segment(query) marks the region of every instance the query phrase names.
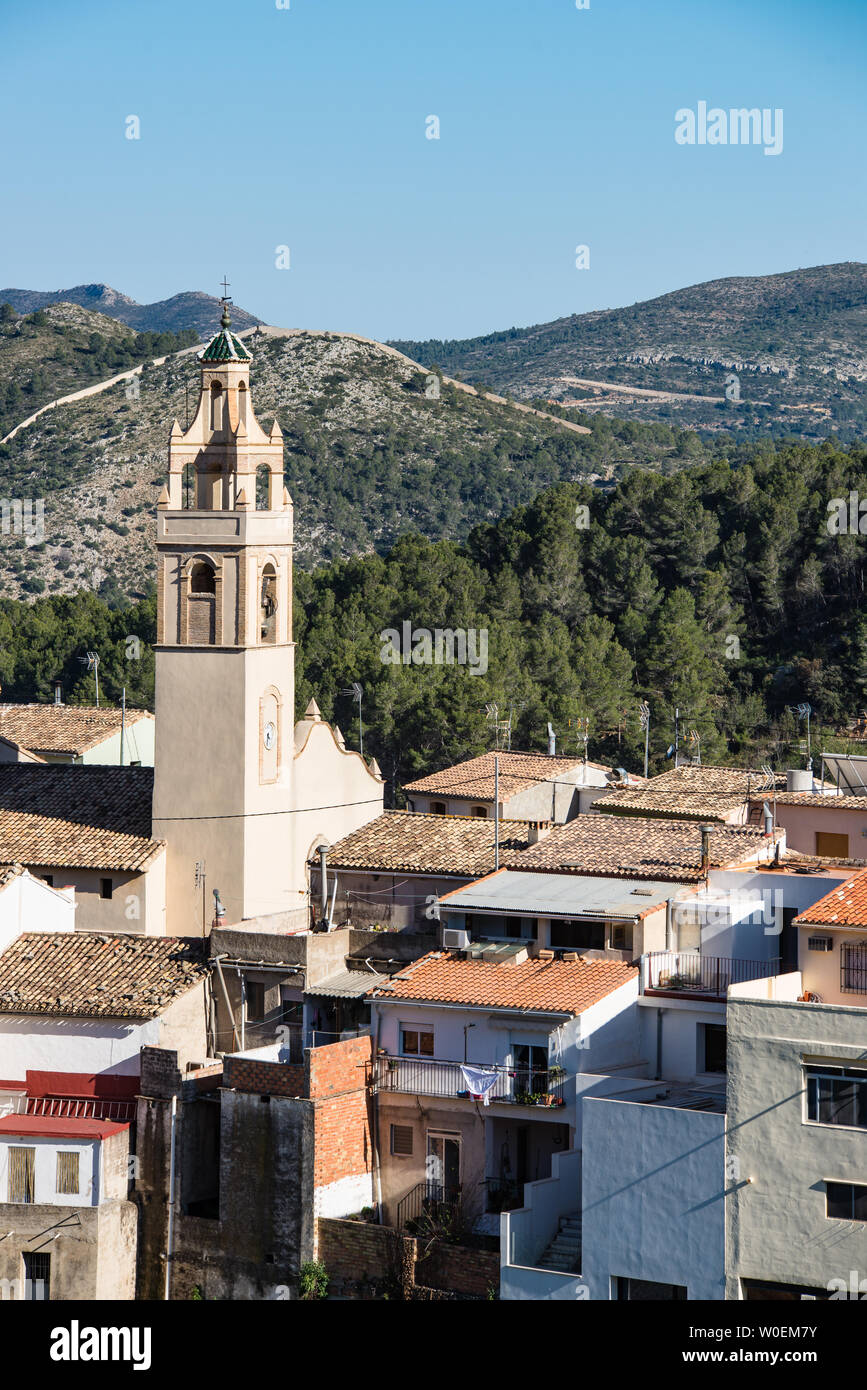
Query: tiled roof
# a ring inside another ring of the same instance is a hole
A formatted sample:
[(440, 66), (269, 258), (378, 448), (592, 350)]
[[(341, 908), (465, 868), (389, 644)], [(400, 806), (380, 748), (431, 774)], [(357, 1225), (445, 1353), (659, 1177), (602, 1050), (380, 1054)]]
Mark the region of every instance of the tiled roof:
[(86, 1118), (17, 1115), (13, 1114), (0, 1119), (0, 1134), (12, 1137), (40, 1137), (60, 1139), (104, 1139), (129, 1128), (129, 1123)]
[(581, 765), (582, 758), (553, 756), (525, 752), (501, 751), (497, 754), (490, 752), (454, 765), (405, 785), (405, 790), (411, 792), (436, 793), (493, 802), (494, 795), (495, 757), (499, 757), (499, 788), (501, 800), (539, 782), (548, 781)]
[(19, 862), (26, 865), (110, 869), (133, 872), (145, 869), (163, 846), (151, 837), (152, 768), (117, 767), (97, 765), (44, 765), (0, 763), (0, 862)]
[[(598, 799), (593, 806), (597, 812), (621, 814), (652, 815), (713, 820), (722, 819), (731, 811), (745, 804), (749, 796), (756, 798), (773, 794), (764, 792), (767, 776), (760, 771), (737, 768), (686, 765), (673, 769), (649, 779), (641, 788), (615, 790)], [(785, 774), (777, 774), (775, 780), (778, 794), (786, 788)]]
[(572, 961), (532, 959), (509, 965), (464, 959), (456, 953), (434, 952), (424, 957), (371, 991), (371, 998), (411, 1001), (439, 1002), (531, 1012), (551, 1012), (578, 1015), (636, 976), (638, 969), (622, 961), (602, 959)]
[[(117, 709), (51, 704), (24, 704), (2, 703), (0, 707), (0, 735), (26, 749), (38, 752), (75, 754), (80, 755), (121, 730), (122, 711)], [(151, 717), (148, 711), (126, 708), (126, 726)]]
[(64, 1016), (155, 1018), (176, 999), (193, 987), (209, 971), (203, 940), (167, 937), (114, 936), (87, 932), (60, 933), (23, 933), (0, 956), (0, 1013)]
[(820, 807), (824, 809), (861, 811), (867, 820), (867, 797), (863, 796), (847, 795), (838, 796), (829, 794), (813, 793), (786, 792), (782, 794), (778, 792), (775, 798), (777, 805), (806, 805), (812, 807)]
[[(459, 875), (473, 877), (489, 872), (494, 868), (493, 819), (400, 811), (387, 811), (337, 842), (328, 853), (328, 865), (337, 868), (392, 872), (418, 872)], [(528, 846), (528, 822), (519, 820), (500, 820), (500, 863)]]
[(795, 918), (795, 925), (820, 925), (850, 927), (867, 927), (867, 872), (858, 874), (834, 887), (829, 893)]
[(242, 361), (251, 361), (251, 355), (240, 339), (226, 329), (221, 328), (202, 353), (199, 360), (205, 362)]
[[(595, 875), (697, 881), (701, 876), (701, 839), (699, 826), (687, 820), (608, 816), (587, 814), (555, 827), (537, 844), (518, 855), (509, 856), (509, 867), (530, 870), (540, 869)], [(773, 853), (773, 845), (760, 830), (746, 827), (716, 826), (710, 838), (709, 850), (711, 867), (720, 868), (751, 859), (761, 852)]]

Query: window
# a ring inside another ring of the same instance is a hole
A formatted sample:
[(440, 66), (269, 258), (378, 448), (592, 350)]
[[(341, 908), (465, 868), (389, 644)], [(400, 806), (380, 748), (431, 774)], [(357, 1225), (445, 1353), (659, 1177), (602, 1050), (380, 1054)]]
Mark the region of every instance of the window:
[(265, 984), (251, 981), (245, 979), (246, 1007), (246, 1018), (250, 1021), (262, 1021), (265, 1017)]
[(605, 923), (596, 921), (551, 920), (550, 946), (555, 949), (605, 949)]
[(430, 805), (430, 812), (434, 814), (439, 814), (444, 815), (446, 811), (445, 803), (439, 802), (432, 802)]
[(50, 1270), (51, 1258), (49, 1254), (39, 1253), (24, 1253), (23, 1257), (25, 1268), (25, 1296), (27, 1300), (34, 1301), (50, 1300)]
[(421, 1031), (416, 1028), (406, 1028), (401, 1025), (401, 1051), (403, 1055), (430, 1057), (434, 1057), (434, 1033), (430, 1031)]
[(538, 1093), (547, 1091), (548, 1083), (548, 1045), (514, 1044), (513, 1049), (514, 1068), (516, 1073), (514, 1083), (516, 1095), (521, 1092)]
[(399, 1156), (411, 1156), (413, 1152), (413, 1130), (411, 1126), (391, 1124), (390, 1129), (391, 1142), (390, 1146), (391, 1154)]
[(849, 838), (847, 834), (817, 831), (815, 835), (815, 852), (818, 857), (840, 858), (847, 858), (849, 854)]
[(56, 1179), (56, 1193), (67, 1195), (79, 1194), (80, 1190), (79, 1168), (80, 1153), (71, 1151), (58, 1151), (57, 1156)]
[(633, 946), (633, 923), (613, 923), (611, 927), (611, 935), (610, 942), (613, 949), (632, 952)]
[(615, 1299), (619, 1301), (685, 1301), (687, 1297), (687, 1287), (644, 1280), (624, 1278), (616, 1278), (615, 1283)]
[(107, 900), (112, 899), (113, 893), (113, 882), (111, 878), (100, 878), (100, 898)]
[(845, 992), (863, 994), (867, 993), (867, 943), (859, 942), (845, 942), (841, 944), (841, 991)]
[(867, 1070), (840, 1066), (806, 1066), (805, 1071), (807, 1094), (807, 1119), (815, 1123), (867, 1129)]
[(10, 1203), (33, 1203), (35, 1199), (35, 1148), (11, 1147), (9, 1153), (8, 1199)]
[(471, 810), (471, 815), (480, 818), (488, 818), (488, 811), (486, 806), (473, 806)]
[(723, 1025), (706, 1024), (702, 1025), (704, 1050), (703, 1063), (703, 1071), (711, 1073), (726, 1073), (726, 1065), (727, 1028)]
[(828, 1218), (863, 1221), (867, 1221), (867, 1185), (837, 1182), (826, 1182), (826, 1214)]

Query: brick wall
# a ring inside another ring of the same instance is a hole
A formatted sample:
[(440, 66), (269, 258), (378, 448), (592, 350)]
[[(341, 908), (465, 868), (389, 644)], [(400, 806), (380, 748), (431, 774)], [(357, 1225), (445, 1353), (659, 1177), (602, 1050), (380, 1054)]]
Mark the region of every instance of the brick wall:
[(303, 1065), (264, 1061), (227, 1055), (224, 1060), (223, 1083), (226, 1087), (249, 1093), (297, 1097), (305, 1096), (305, 1078)]
[(369, 1174), (372, 1168), (372, 1146), (370, 1130), (370, 1101), (367, 1088), (369, 1069), (373, 1054), (372, 1037), (364, 1036), (307, 1051), (308, 1094), (314, 1102), (314, 1188), (321, 1189), (341, 1180)]
[(318, 1257), (323, 1263), (332, 1281), (346, 1280), (367, 1283), (387, 1281), (398, 1274), (402, 1246), (406, 1246), (411, 1266), (415, 1266), (416, 1242), (413, 1238), (400, 1236), (392, 1228), (361, 1222), (321, 1218), (317, 1221)]
[(307, 1051), (307, 1093), (313, 1100), (365, 1087), (368, 1069), (374, 1053), (372, 1036), (366, 1035)]
[(354, 1289), (358, 1295), (360, 1285), (403, 1286), (404, 1295), (411, 1299), (447, 1292), (482, 1299), (487, 1298), (491, 1289), (499, 1289), (499, 1257), (497, 1253), (437, 1242), (426, 1255), (421, 1253), (414, 1238), (402, 1235), (393, 1228), (364, 1222), (320, 1218), (317, 1222), (318, 1257), (326, 1268), (334, 1292), (335, 1285), (348, 1294)]
[(141, 1048), (141, 1095), (157, 1098), (169, 1098), (181, 1089), (181, 1077), (178, 1065), (178, 1055), (176, 1051), (148, 1045)]
[(498, 1289), (500, 1277), (500, 1258), (498, 1253), (438, 1242), (430, 1249), (429, 1253), (418, 1259), (416, 1267), (416, 1282), (427, 1287), (469, 1294), (482, 1298), (487, 1297), (491, 1288)]

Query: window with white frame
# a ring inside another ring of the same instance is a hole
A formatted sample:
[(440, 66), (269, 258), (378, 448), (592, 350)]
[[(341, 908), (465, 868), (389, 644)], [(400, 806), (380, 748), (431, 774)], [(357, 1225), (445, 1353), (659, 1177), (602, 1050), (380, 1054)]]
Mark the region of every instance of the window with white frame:
[(825, 1125), (867, 1129), (867, 1069), (854, 1067), (821, 1064), (805, 1066), (806, 1094), (806, 1114), (809, 1121)]
[(826, 1181), (826, 1214), (828, 1218), (862, 1221), (867, 1222), (867, 1185), (847, 1182), (838, 1182)]

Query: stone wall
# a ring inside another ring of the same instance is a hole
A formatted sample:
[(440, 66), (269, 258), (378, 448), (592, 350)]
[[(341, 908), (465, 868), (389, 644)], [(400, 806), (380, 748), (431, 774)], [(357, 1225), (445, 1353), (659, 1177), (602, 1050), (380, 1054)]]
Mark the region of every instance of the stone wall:
[(384, 1294), (409, 1300), (456, 1296), (483, 1299), (499, 1289), (499, 1257), (497, 1253), (439, 1241), (429, 1246), (390, 1227), (359, 1221), (320, 1218), (317, 1222), (317, 1255), (327, 1271), (332, 1294), (355, 1299), (376, 1299)]

